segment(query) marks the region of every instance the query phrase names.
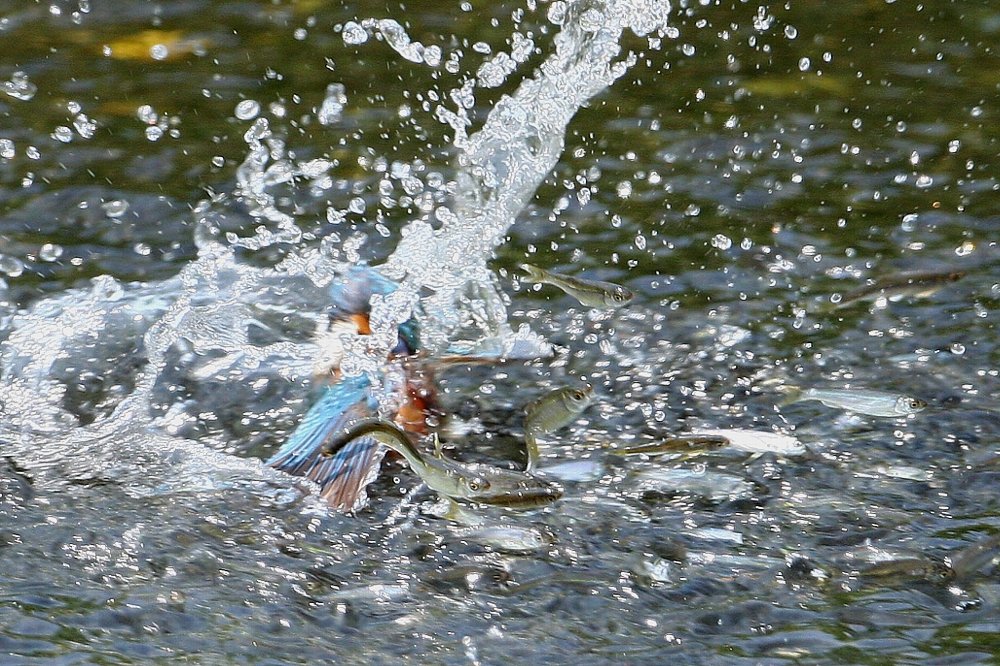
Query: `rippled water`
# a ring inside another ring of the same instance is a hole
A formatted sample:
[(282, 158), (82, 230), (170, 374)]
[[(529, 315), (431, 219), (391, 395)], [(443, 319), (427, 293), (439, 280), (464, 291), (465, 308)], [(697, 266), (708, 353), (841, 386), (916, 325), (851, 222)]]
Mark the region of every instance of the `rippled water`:
[[(494, 461), (521, 457), (521, 407), (553, 385), (583, 377), (597, 388), (598, 400), (573, 426), (547, 438), (545, 465), (567, 488), (563, 501), (528, 515), (487, 510), (489, 529), (436, 519), (428, 494), (401, 463), (387, 462), (368, 507), (354, 516), (329, 514), (303, 483), (262, 466), (308, 407), (312, 329), (325, 304), (324, 284), (339, 260), (384, 260), (397, 245), (404, 225), (454, 195), (454, 130), (434, 117), (437, 103), (472, 74), (491, 85), (513, 32), (532, 35), (540, 51), (524, 54), (526, 75), (553, 50), (552, 8), (412, 4), (392, 15), (412, 41), (386, 22), (363, 42), (364, 14), (306, 3), (0, 3), (0, 342), (0, 456), (0, 650), (8, 661), (309, 661), (564, 662), (809, 663), (991, 663), (997, 650), (997, 570), (988, 553), (960, 577), (943, 581), (933, 566), (1000, 531), (996, 492), (999, 452), (997, 185), (997, 11), (981, 3), (673, 7), (668, 32), (655, 43), (626, 32), (621, 45), (640, 54), (636, 65), (570, 122), (562, 156), (492, 261), (512, 328), (527, 322), (561, 350), (553, 362), (449, 370), (442, 378), (444, 405), (479, 430), (452, 442), (456, 458)], [(751, 454), (727, 448), (686, 459), (621, 457), (612, 448), (656, 441), (665, 434), (715, 428), (778, 430), (806, 445), (803, 455)], [(908, 393), (930, 402), (928, 409), (902, 421), (854, 415), (812, 402), (779, 407), (778, 381), (805, 386), (853, 385)], [(625, 283), (639, 294), (629, 307), (606, 316), (587, 311), (554, 289), (534, 290), (517, 276), (522, 261)], [(927, 298), (830, 310), (828, 299), (883, 274), (930, 269), (963, 270), (968, 275)], [(479, 86), (467, 113), (476, 127), (519, 80), (515, 75), (496, 88)], [(917, 559), (903, 575), (864, 573), (874, 562)], [(244, 138), (262, 117), (272, 134)]]

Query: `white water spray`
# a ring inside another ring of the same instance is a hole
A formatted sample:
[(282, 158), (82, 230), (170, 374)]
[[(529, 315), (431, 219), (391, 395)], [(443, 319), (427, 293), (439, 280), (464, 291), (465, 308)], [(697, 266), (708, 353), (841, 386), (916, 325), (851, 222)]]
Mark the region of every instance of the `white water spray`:
[[(327, 186), (335, 160), (294, 161), (266, 120), (259, 117), (246, 133), (249, 154), (238, 170), (236, 195), (261, 223), (251, 235), (222, 234), (213, 221), (213, 207), (227, 202), (224, 195), (196, 208), (199, 257), (172, 279), (157, 283), (124, 285), (111, 278), (98, 278), (91, 289), (42, 300), (29, 310), (0, 320), (0, 432), (5, 452), (36, 474), (48, 475), (55, 483), (78, 479), (107, 478), (141, 492), (204, 485), (213, 473), (238, 468), (251, 479), (281, 477), (255, 462), (246, 462), (209, 450), (227, 448), (227, 442), (197, 435), (197, 422), (219, 418), (218, 409), (179, 394), (180, 381), (250, 388), (239, 419), (262, 427), (295, 412), (294, 407), (257, 408), (253, 402), (272, 382), (307, 381), (318, 349), (307, 339), (315, 323), (308, 314), (324, 311), (323, 290), (336, 272), (360, 257), (358, 233), (315, 248), (299, 249), (304, 235), (293, 214), (285, 210), (272, 190), (305, 182), (320, 190)], [(425, 346), (502, 354), (541, 343), (526, 327), (514, 334), (487, 262), (559, 158), (570, 118), (589, 100), (623, 75), (637, 60), (635, 53), (621, 53), (620, 40), (625, 29), (640, 35), (665, 30), (669, 5), (665, 0), (584, 0), (549, 4), (548, 18), (558, 29), (554, 52), (511, 94), (498, 102), (479, 131), (470, 132), (475, 87), (496, 87), (527, 61), (534, 45), (530, 34), (515, 33), (509, 54), (496, 54), (451, 95), (453, 108), (441, 103), (435, 114), (453, 130), (459, 168), (452, 201), (424, 199), (426, 215), (404, 227), (396, 250), (380, 269), (402, 285), (396, 293), (373, 299), (372, 336), (347, 346), (343, 364), (351, 373), (376, 371), (396, 338), (395, 328), (415, 311), (422, 320)], [(436, 68), (444, 58), (440, 48), (413, 42), (396, 21), (365, 19), (344, 28), (345, 39), (363, 45), (363, 35), (376, 32), (405, 59)], [(256, 268), (237, 262), (233, 248), (256, 251), (279, 244), (295, 248), (274, 268)], [(72, 391), (90, 375), (101, 384), (95, 403), (82, 410), (73, 406)], [(332, 86), (336, 104), (319, 108), (324, 118), (334, 124), (348, 99), (343, 87)], [(331, 222), (343, 215), (332, 210)]]

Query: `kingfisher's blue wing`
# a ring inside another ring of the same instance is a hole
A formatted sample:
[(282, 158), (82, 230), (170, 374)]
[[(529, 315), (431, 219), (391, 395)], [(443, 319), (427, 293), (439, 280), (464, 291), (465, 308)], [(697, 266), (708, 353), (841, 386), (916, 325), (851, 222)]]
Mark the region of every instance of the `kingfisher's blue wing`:
[(351, 442), (332, 456), (327, 457), (320, 455), (324, 443), (354, 421), (375, 415), (376, 404), (369, 393), (370, 383), (366, 377), (345, 377), (336, 383), (325, 387), (321, 396), (308, 411), (299, 425), (286, 442), (267, 462), (271, 466), (294, 475), (307, 477), (321, 486), (321, 495), (331, 506), (346, 511), (355, 509), (365, 501), (364, 488), (376, 477), (385, 449), (372, 437), (362, 437)]

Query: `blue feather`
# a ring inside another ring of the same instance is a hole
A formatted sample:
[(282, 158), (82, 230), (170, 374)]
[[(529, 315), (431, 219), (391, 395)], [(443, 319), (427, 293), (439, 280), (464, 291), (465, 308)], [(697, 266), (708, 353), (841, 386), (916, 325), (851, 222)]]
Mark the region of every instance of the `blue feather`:
[[(266, 463), (290, 474), (308, 477), (320, 485), (321, 495), (334, 507), (348, 511), (359, 507), (365, 500), (365, 488), (376, 476), (386, 449), (369, 435), (354, 440), (329, 457), (320, 455), (323, 445), (353, 421), (374, 415), (378, 406), (370, 393), (371, 384), (366, 376), (342, 378), (335, 383), (324, 387), (320, 396), (285, 443)], [(370, 299), (374, 294), (387, 295), (398, 289), (398, 285), (366, 265), (354, 266), (332, 283), (329, 290), (331, 301), (329, 312), (332, 319), (345, 318), (352, 315), (368, 315), (371, 309)], [(395, 356), (415, 353), (419, 343), (417, 322), (412, 318), (400, 325), (397, 346), (391, 351)]]
[(363, 492), (365, 486), (376, 476), (378, 467), (385, 450), (371, 437), (358, 438), (329, 458), (320, 455), (322, 447), (327, 440), (340, 432), (352, 421), (374, 415), (377, 404), (369, 393), (370, 383), (365, 376), (343, 378), (337, 382), (324, 388), (320, 397), (311, 407), (299, 425), (286, 442), (266, 463), (290, 474), (308, 477), (321, 486), (321, 495), (337, 508), (350, 511), (364, 501)]

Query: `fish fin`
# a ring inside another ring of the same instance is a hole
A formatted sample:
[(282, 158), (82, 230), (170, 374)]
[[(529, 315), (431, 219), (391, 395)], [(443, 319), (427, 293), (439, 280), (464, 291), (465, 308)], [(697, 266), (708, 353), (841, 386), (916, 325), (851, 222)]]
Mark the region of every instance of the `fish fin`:
[(545, 278), (545, 274), (543, 270), (530, 264), (521, 264), (519, 267), (527, 273), (527, 276), (523, 279), (528, 282), (533, 282), (538, 283), (543, 282)]
[(374, 438), (364, 437), (350, 443), (333, 456), (325, 457), (320, 454), (323, 444), (333, 435), (344, 429), (348, 423), (374, 415), (374, 404), (368, 393), (369, 381), (363, 377), (349, 377), (324, 388), (322, 395), (307, 413), (300, 424), (281, 448), (267, 461), (268, 465), (291, 474), (308, 478), (320, 485), (321, 495), (335, 508), (346, 511), (358, 508), (365, 500), (364, 489), (374, 478), (385, 451)]
[(535, 470), (540, 459), (540, 452), (537, 440), (534, 434), (530, 432), (525, 432), (525, 448), (526, 456), (525, 471), (530, 473)]

